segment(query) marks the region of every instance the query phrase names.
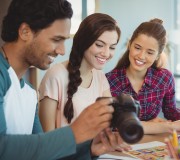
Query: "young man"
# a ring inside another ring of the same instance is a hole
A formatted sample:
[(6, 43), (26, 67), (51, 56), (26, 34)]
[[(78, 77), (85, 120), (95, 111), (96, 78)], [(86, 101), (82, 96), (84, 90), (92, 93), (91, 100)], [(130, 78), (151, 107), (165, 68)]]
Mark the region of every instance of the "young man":
[(61, 128), (45, 134), (42, 131), (37, 112), (37, 99), (36, 92), (21, 78), (30, 66), (34, 66), (41, 69), (47, 69), (54, 59), (58, 54), (63, 55), (64, 53), (64, 41), (69, 38), (72, 13), (72, 9), (70, 3), (65, 0), (12, 0), (8, 12), (3, 21), (2, 28), (2, 32), (1, 36), (5, 43), (1, 48), (0, 55), (0, 159), (6, 160), (13, 159), (26, 160), (30, 159), (47, 160), (62, 158), (75, 154), (74, 159), (91, 159), (91, 155), (98, 155), (106, 151), (101, 142), (96, 139), (92, 144), (86, 141), (93, 138), (104, 129), (109, 126), (113, 110), (112, 106), (109, 106), (112, 100), (111, 98), (99, 101), (86, 108), (75, 122), (68, 127)]

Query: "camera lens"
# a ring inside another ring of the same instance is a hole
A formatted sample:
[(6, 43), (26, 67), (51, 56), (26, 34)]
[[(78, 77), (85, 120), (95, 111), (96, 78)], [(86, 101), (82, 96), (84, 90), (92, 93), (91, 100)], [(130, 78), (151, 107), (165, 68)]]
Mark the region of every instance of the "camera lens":
[(144, 133), (142, 126), (140, 123), (139, 119), (137, 118), (135, 118), (135, 113), (131, 112), (132, 113), (128, 112), (130, 113), (125, 113), (126, 118), (124, 118), (124, 121), (121, 121), (118, 126), (117, 128), (121, 136), (125, 142), (132, 144), (137, 142), (143, 137)]
[(130, 122), (130, 119), (127, 123), (129, 124), (122, 124), (122, 127), (120, 131), (119, 130), (120, 134), (124, 140), (125, 141), (128, 143), (130, 143), (130, 144), (138, 142), (143, 136), (144, 132), (143, 134), (143, 129), (141, 125), (140, 125), (136, 122), (133, 121), (135, 120), (131, 120)]

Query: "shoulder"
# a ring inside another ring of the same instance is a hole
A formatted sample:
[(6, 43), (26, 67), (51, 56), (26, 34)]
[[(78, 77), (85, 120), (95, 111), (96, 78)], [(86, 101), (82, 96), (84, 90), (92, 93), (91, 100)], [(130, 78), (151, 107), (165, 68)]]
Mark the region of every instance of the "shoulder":
[(54, 88), (58, 89), (57, 86), (59, 87), (60, 86), (66, 86), (64, 85), (68, 83), (68, 72), (64, 65), (62, 63), (58, 63), (58, 64), (53, 65), (50, 69), (49, 68), (42, 79), (41, 83), (40, 84), (39, 91), (44, 90), (46, 87), (46, 89), (50, 89)]
[(126, 75), (125, 70), (125, 68), (120, 68), (122, 69), (114, 69), (111, 71), (105, 74), (107, 78), (108, 79), (115, 78), (119, 77), (124, 76)]
[(67, 71), (66, 67), (64, 63), (56, 63), (58, 64), (54, 64), (53, 66), (50, 66), (52, 67), (48, 69), (47, 72), (58, 73), (60, 71), (66, 72)]
[(1, 94), (3, 92), (5, 93), (9, 88), (11, 84), (10, 76), (9, 75), (8, 70), (10, 67), (9, 65), (5, 60), (2, 55), (1, 53), (0, 55), (0, 62), (1, 60), (0, 67), (0, 90)]
[(44, 77), (52, 78), (56, 78), (63, 77), (68, 74), (68, 72), (64, 64), (62, 63), (58, 63), (52, 66), (52, 67), (48, 69)]
[(148, 75), (146, 76), (150, 78), (148, 78), (151, 82), (153, 86), (154, 84), (154, 87), (161, 86), (161, 87), (163, 86), (168, 86), (166, 87), (170, 86), (168, 85), (173, 86), (175, 82), (174, 83), (174, 78), (172, 74), (169, 70), (162, 68), (158, 69), (152, 68), (148, 70)]
[(171, 76), (173, 79), (173, 75), (172, 72), (167, 69), (163, 68), (156, 69), (152, 68), (151, 67), (152, 74), (160, 77), (161, 78), (168, 78), (168, 80)]

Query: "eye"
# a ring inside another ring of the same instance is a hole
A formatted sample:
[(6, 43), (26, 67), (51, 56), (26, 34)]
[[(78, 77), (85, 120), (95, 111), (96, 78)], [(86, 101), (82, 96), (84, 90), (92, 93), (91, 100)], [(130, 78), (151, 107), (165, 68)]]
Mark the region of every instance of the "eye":
[(115, 50), (117, 48), (113, 47), (110, 47), (111, 50)]
[(155, 53), (151, 52), (146, 52), (150, 55), (153, 55)]
[(96, 43), (96, 46), (101, 48), (102, 46), (103, 48), (103, 45)]
[(60, 42), (62, 40), (58, 38), (59, 39), (53, 39), (54, 42)]
[(135, 49), (140, 50), (140, 47), (136, 46), (134, 46)]

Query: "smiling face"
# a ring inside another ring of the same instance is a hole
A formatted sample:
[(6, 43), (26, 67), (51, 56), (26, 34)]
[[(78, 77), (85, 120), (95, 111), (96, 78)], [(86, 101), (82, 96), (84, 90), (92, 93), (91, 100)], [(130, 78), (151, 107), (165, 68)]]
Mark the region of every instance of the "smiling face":
[(115, 52), (116, 44), (117, 46), (118, 35), (116, 31), (106, 31), (85, 51), (84, 57), (82, 61), (82, 65), (81, 66), (85, 65), (89, 66), (90, 69), (94, 68), (99, 70), (103, 68), (106, 63), (112, 58)]
[(32, 31), (32, 36), (31, 40), (27, 44), (24, 56), (25, 61), (30, 67), (31, 65), (41, 69), (45, 69), (49, 68), (50, 64), (54, 61), (54, 59), (58, 54), (63, 55), (64, 55), (65, 51), (65, 48), (64, 43), (67, 38), (69, 38), (70, 33), (70, 29), (71, 23), (70, 19), (63, 19), (59, 20), (56, 20), (56, 21), (52, 23), (52, 25), (47, 28), (46, 28), (35, 34)]
[(152, 65), (158, 58), (158, 50), (159, 48), (158, 43), (156, 39), (152, 37), (150, 37), (144, 34), (140, 34), (137, 38), (135, 38), (133, 42), (129, 45), (129, 54), (130, 66), (129, 66), (131, 70), (134, 70), (140, 72), (144, 72), (144, 74), (145, 74), (148, 68), (152, 66)]

